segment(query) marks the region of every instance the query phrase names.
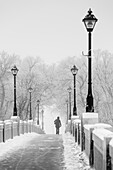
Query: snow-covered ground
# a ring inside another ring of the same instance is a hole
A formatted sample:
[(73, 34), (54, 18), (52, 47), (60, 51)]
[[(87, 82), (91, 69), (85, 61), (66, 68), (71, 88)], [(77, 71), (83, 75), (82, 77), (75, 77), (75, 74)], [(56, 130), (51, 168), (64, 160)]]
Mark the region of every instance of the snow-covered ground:
[(36, 137), (37, 134), (35, 133), (27, 133), (23, 135), (22, 133), (20, 136), (18, 136), (14, 137), (14, 139), (10, 139), (8, 140), (4, 143), (0, 143), (0, 160), (5, 158), (3, 157), (7, 155), (6, 154), (8, 155), (9, 153), (15, 151), (19, 149), (24, 145), (24, 147), (27, 143), (28, 142), (32, 139)]
[[(68, 170), (91, 170), (91, 169), (88, 164), (88, 160), (84, 153), (82, 153), (80, 152), (80, 148), (74, 141), (74, 139), (72, 135), (68, 133), (62, 135), (64, 148), (64, 157), (65, 169)], [(8, 154), (19, 149), (20, 148), (24, 145), (25, 146), (27, 145), (27, 141), (28, 142), (32, 139), (36, 137), (37, 134), (35, 133), (29, 133), (27, 134), (22, 135), (15, 137), (12, 141), (12, 139), (9, 140), (4, 143), (0, 143), (0, 160), (7, 156), (8, 158)]]
[(67, 133), (62, 135), (63, 136), (64, 152), (64, 158), (66, 169), (67, 170), (95, 170), (92, 168), (90, 168), (88, 159), (83, 151), (82, 153), (80, 149), (81, 148), (77, 145), (78, 144), (74, 142), (74, 138), (70, 133)]

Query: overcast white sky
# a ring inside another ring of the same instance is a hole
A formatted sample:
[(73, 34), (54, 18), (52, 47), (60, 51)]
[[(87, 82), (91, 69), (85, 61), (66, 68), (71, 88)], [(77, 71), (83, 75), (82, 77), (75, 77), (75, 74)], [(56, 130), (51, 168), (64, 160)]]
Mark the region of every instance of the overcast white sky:
[(71, 56), (80, 55), (83, 50), (87, 54), (87, 32), (81, 20), (85, 17), (89, 8), (92, 8), (94, 14), (98, 19), (98, 21), (93, 32), (93, 49), (99, 49), (107, 50), (113, 53), (113, 0), (0, 0), (0, 51), (4, 50), (10, 54), (14, 53), (19, 55), (23, 57), (31, 55), (32, 56), (40, 56), (44, 61), (49, 63), (56, 62), (66, 57)]

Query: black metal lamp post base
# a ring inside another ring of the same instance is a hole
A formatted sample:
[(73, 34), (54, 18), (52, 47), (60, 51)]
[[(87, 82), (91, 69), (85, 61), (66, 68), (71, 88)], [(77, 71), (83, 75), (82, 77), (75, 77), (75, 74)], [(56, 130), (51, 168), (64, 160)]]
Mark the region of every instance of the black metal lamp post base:
[(93, 100), (93, 96), (91, 95), (92, 96), (88, 96), (86, 100), (87, 105), (86, 106), (86, 112), (94, 112)]
[(77, 111), (74, 107), (73, 110), (73, 116), (77, 116)]
[(37, 125), (39, 125), (39, 120), (37, 120)]

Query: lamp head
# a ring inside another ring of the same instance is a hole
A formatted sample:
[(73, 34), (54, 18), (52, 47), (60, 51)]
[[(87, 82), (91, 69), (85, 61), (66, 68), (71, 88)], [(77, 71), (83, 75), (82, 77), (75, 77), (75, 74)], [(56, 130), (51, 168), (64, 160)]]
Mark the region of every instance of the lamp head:
[(83, 21), (88, 32), (92, 32), (94, 28), (96, 23), (98, 20), (92, 13), (91, 8), (90, 8), (87, 15), (85, 17), (82, 21)]
[(72, 74), (75, 75), (77, 74), (78, 70), (76, 66), (74, 65), (72, 69), (71, 70)]
[(69, 91), (67, 92), (72, 92), (70, 91), (72, 90), (70, 86), (67, 90)]
[(37, 100), (37, 104), (40, 104), (40, 100)]
[(15, 64), (11, 70), (12, 74), (16, 76), (19, 70), (18, 69), (16, 66)]
[(68, 99), (67, 98), (66, 103), (68, 103)]
[(30, 87), (28, 88), (30, 89), (28, 89), (30, 93), (31, 93), (33, 89)]

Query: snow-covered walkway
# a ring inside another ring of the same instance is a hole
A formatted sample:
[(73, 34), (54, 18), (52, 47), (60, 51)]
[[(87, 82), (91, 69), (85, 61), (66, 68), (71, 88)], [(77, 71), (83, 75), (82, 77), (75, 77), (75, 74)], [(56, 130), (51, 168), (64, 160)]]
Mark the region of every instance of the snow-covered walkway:
[[(52, 135), (47, 138), (47, 142), (49, 142), (50, 139), (51, 144), (53, 139), (54, 143), (51, 146), (54, 146), (55, 152), (57, 151), (57, 155), (58, 155), (58, 151), (60, 151), (61, 158), (63, 158), (60, 163), (62, 168), (58, 170), (89, 170), (90, 168), (88, 165), (88, 160), (85, 155), (85, 154), (80, 152), (80, 148), (78, 147), (74, 141), (74, 139), (71, 134), (67, 133), (65, 134), (59, 135), (59, 137), (56, 135)], [(20, 168), (19, 166), (21, 161), (25, 156), (25, 151), (26, 149), (27, 153), (30, 148), (30, 152), (32, 152), (31, 148), (36, 148), (35, 143), (38, 143), (35, 141), (32, 146), (28, 144), (32, 144), (32, 141), (38, 139), (38, 135), (40, 140), (41, 139), (39, 134), (33, 133), (25, 134), (18, 137), (18, 136), (13, 139), (14, 140), (9, 140), (5, 143), (0, 143), (0, 170), (7, 170), (12, 168), (12, 165), (6, 166), (6, 164), (1, 166), (1, 163), (5, 163), (10, 161), (8, 160), (15, 159), (11, 156), (15, 156), (17, 153), (22, 155), (19, 155), (19, 160), (15, 167), (15, 169), (15, 170), (19, 170)], [(48, 143), (46, 148), (46, 150), (48, 146), (50, 147), (50, 143)], [(43, 156), (42, 160), (45, 160), (44, 156)], [(52, 152), (50, 150), (50, 157)], [(62, 141), (63, 143), (63, 150), (62, 147)], [(36, 169), (36, 166), (34, 166), (34, 169)], [(51, 168), (51, 170), (54, 170), (52, 167)], [(55, 141), (56, 140), (57, 140), (56, 144)], [(45, 161), (42, 163), (44, 164)], [(21, 153), (22, 151), (24, 153)], [(34, 155), (35, 154), (31, 153), (32, 154)], [(46, 159), (48, 159), (47, 156)], [(28, 163), (30, 163), (29, 160)], [(43, 168), (42, 168), (42, 169), (46, 170)], [(59, 146), (58, 144), (59, 141)], [(14, 168), (12, 169), (13, 170), (14, 170)], [(45, 169), (48, 170), (50, 169)], [(41, 146), (43, 146), (42, 144)], [(19, 152), (20, 150), (21, 152)], [(39, 169), (41, 170), (41, 168)], [(22, 170), (24, 170), (23, 168)], [(54, 139), (55, 137), (55, 140)], [(28, 147), (29, 145), (29, 148)], [(37, 155), (38, 157), (38, 154)]]

